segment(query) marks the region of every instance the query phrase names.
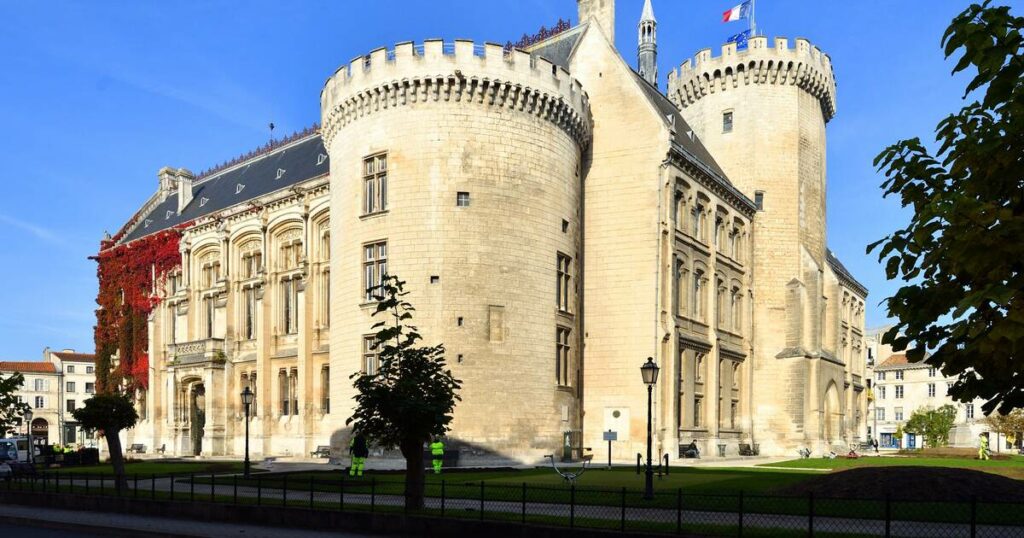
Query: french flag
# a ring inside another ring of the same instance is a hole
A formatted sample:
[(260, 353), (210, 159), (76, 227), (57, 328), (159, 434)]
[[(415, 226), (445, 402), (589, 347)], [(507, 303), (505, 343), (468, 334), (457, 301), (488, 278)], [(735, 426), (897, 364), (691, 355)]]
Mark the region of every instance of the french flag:
[(723, 13), (723, 21), (724, 23), (736, 21), (749, 18), (751, 7), (751, 1), (748, 0), (740, 4)]

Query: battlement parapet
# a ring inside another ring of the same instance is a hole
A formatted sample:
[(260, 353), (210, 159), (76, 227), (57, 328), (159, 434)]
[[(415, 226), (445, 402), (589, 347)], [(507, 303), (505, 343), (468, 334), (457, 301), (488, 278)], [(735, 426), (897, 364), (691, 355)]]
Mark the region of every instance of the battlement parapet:
[(712, 56), (711, 48), (698, 51), (693, 59), (688, 59), (678, 68), (669, 73), (668, 96), (678, 107), (685, 108), (707, 95), (736, 88), (741, 85), (758, 84), (793, 85), (805, 90), (820, 101), (826, 123), (834, 116), (836, 111), (836, 84), (830, 57), (804, 38), (797, 38), (792, 49), (787, 38), (777, 36), (770, 45), (768, 37), (759, 36), (750, 39), (746, 50), (739, 51), (735, 42), (723, 45), (720, 56)]
[(527, 112), (556, 123), (568, 132), (583, 146), (588, 143), (590, 135), (589, 102), (581, 84), (562, 67), (518, 49), (508, 51), (501, 45), (489, 43), (481, 45), (465, 39), (447, 43), (440, 40), (428, 40), (419, 45), (409, 42), (397, 44), (394, 49), (379, 48), (342, 66), (327, 80), (321, 93), (322, 135), (327, 146), (341, 127), (368, 115), (390, 108), (426, 102), (472, 103)]

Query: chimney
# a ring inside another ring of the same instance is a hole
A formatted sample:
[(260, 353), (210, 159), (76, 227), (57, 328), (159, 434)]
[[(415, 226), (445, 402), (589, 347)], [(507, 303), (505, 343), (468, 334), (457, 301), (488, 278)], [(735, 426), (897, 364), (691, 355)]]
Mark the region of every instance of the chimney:
[(173, 168), (167, 167), (163, 167), (158, 171), (159, 185), (159, 197), (161, 201), (165, 200), (177, 187), (177, 173)]
[(615, 42), (615, 0), (577, 0), (579, 19), (580, 24), (591, 22), (601, 28), (607, 38), (614, 48)]
[(195, 178), (194, 174), (190, 171), (184, 168), (180, 168), (176, 171), (178, 182), (178, 214), (181, 214), (183, 211), (193, 199), (193, 182)]

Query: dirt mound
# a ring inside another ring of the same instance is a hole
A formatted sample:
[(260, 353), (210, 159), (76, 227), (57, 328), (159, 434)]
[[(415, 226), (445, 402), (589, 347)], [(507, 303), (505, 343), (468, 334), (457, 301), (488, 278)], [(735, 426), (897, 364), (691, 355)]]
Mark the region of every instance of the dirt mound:
[(1009, 501), (1024, 502), (1024, 482), (998, 475), (969, 469), (911, 466), (871, 467), (857, 468), (814, 477), (805, 481), (780, 489), (778, 493), (789, 495), (806, 495), (810, 493), (821, 497), (866, 499), (883, 498), (888, 494), (892, 499), (936, 501), (969, 501), (973, 495), (984, 501)]

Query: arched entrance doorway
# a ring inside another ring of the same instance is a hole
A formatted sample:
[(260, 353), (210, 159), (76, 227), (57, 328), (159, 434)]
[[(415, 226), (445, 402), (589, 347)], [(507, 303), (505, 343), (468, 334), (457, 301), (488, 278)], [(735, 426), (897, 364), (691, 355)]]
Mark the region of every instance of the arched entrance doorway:
[(48, 421), (42, 418), (36, 418), (32, 420), (31, 427), (31, 433), (33, 437), (33, 444), (48, 444)]
[(832, 381), (826, 390), (825, 396), (823, 422), (824, 420), (824, 437), (827, 442), (831, 444), (838, 440), (841, 429), (841, 419), (842, 415), (839, 396), (836, 384)]
[(189, 393), (190, 431), (190, 437), (192, 448), (192, 454), (197, 456), (202, 454), (202, 441), (204, 433), (205, 421), (205, 385), (198, 383), (193, 385)]

